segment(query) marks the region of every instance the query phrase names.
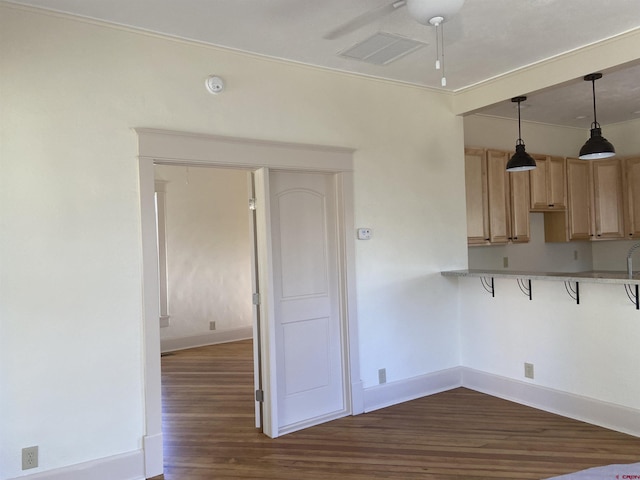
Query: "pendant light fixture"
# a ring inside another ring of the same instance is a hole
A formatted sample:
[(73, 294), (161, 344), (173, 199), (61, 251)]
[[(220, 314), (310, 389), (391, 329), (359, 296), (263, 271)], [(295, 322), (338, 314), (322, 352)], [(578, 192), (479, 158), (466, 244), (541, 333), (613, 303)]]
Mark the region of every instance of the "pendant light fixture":
[(584, 76), (584, 81), (592, 81), (593, 105), (594, 120), (591, 126), (591, 130), (590, 137), (580, 150), (579, 159), (588, 160), (601, 159), (611, 157), (615, 155), (615, 150), (612, 144), (603, 137), (602, 134), (600, 125), (597, 121), (596, 112), (595, 85), (595, 80), (602, 78), (602, 73), (595, 73)]
[(407, 7), (410, 14), (415, 20), (424, 25), (430, 25), (435, 27), (436, 45), (436, 57), (435, 68), (441, 71), (441, 84), (444, 88), (447, 83), (444, 68), (444, 33), (443, 24), (453, 16), (459, 12), (463, 5), (465, 0), (407, 0)]
[(536, 168), (536, 162), (525, 150), (525, 145), (521, 137), (521, 129), (520, 106), (521, 102), (525, 101), (528, 98), (525, 96), (519, 96), (511, 99), (511, 101), (518, 104), (518, 130), (519, 134), (515, 149), (515, 153), (508, 162), (505, 169), (510, 172), (524, 171), (534, 169)]

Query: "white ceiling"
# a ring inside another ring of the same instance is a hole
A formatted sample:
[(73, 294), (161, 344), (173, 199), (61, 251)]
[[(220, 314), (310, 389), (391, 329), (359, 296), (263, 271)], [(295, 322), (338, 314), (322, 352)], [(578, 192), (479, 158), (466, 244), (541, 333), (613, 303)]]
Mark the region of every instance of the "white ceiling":
[[(440, 73), (435, 70), (435, 29), (418, 23), (410, 17), (406, 7), (388, 8), (394, 0), (18, 0), (13, 2), (60, 11), (230, 48), (327, 68), (436, 88), (440, 88)], [(500, 75), (640, 27), (640, 0), (466, 0), (462, 10), (444, 25), (447, 90), (456, 91)], [(592, 118), (591, 84), (579, 78), (562, 86), (542, 92), (520, 92), (529, 96), (522, 113), (523, 120), (589, 128)], [(596, 84), (599, 122), (604, 125), (640, 117), (640, 66), (627, 66), (606, 73)], [(342, 51), (378, 32), (388, 32), (429, 44), (387, 65), (373, 65), (337, 55)], [(510, 101), (485, 109), (483, 113), (514, 118), (518, 114)], [(361, 26), (334, 37), (330, 33), (354, 20), (363, 20)], [(592, 73), (586, 64), (584, 74)]]

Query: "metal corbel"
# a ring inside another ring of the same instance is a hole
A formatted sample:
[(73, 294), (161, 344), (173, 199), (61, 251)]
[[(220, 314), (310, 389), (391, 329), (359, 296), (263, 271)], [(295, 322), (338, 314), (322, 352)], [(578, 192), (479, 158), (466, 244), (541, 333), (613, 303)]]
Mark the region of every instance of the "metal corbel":
[(640, 306), (639, 285), (637, 284), (633, 285), (629, 284), (625, 284), (625, 290), (629, 299), (636, 306), (636, 310), (640, 310)]
[(486, 291), (492, 295), (492, 297), (496, 297), (495, 296), (494, 278), (490, 276), (490, 280), (485, 277), (480, 277), (480, 280), (483, 287)]
[(521, 291), (524, 295), (529, 297), (529, 300), (532, 300), (532, 294), (531, 279), (524, 280), (519, 278), (516, 280)]
[(565, 288), (570, 297), (575, 300), (577, 304), (580, 304), (579, 287), (579, 282), (575, 282), (575, 288), (572, 287), (570, 281), (565, 281), (564, 284), (565, 284)]

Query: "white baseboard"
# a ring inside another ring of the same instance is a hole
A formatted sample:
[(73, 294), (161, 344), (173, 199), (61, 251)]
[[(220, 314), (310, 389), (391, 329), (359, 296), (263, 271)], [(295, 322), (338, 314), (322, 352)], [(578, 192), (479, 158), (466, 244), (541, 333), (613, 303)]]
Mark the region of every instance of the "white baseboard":
[(215, 344), (232, 342), (236, 341), (249, 339), (253, 337), (253, 326), (249, 326), (240, 328), (216, 331), (201, 335), (161, 340), (161, 352), (165, 353), (168, 352), (181, 350)]
[(43, 472), (14, 478), (13, 480), (117, 480), (145, 480), (144, 461), (144, 454), (142, 450), (139, 450), (119, 455), (103, 458), (70, 466), (50, 470)]
[(368, 412), (445, 391), (461, 386), (461, 377), (462, 379), (461, 366), (448, 369), (403, 380), (372, 387), (364, 390), (364, 411)]
[(160, 434), (150, 435), (143, 437), (144, 454), (145, 478), (151, 478), (162, 474), (164, 466), (163, 443), (163, 436), (161, 432)]
[(364, 411), (368, 412), (462, 386), (466, 388), (552, 413), (635, 436), (640, 438), (640, 410), (635, 409), (541, 386), (464, 367), (455, 367), (449, 369), (400, 381), (368, 388), (364, 390)]
[(351, 382), (351, 405), (352, 415), (356, 415), (364, 413), (365, 409), (364, 388), (362, 381)]
[(640, 410), (610, 403), (529, 383), (511, 379), (468, 368), (462, 368), (462, 386), (483, 393), (559, 415), (635, 436), (640, 438)]

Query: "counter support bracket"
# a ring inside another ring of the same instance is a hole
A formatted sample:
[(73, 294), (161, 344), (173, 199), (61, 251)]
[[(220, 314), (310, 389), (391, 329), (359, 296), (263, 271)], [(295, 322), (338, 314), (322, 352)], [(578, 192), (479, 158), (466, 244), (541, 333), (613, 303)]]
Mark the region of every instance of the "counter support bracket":
[(640, 310), (640, 306), (639, 285), (637, 284), (633, 285), (625, 284), (625, 289), (628, 297), (635, 306), (636, 310)]
[(519, 287), (522, 293), (526, 296), (528, 296), (529, 300), (532, 300), (532, 296), (531, 279), (526, 280), (518, 278), (517, 281)]
[(490, 280), (485, 277), (480, 277), (481, 283), (484, 289), (494, 297), (495, 297), (494, 277), (490, 277)]
[(570, 281), (566, 281), (564, 282), (566, 290), (570, 297), (575, 300), (577, 304), (580, 304), (579, 286), (579, 282), (575, 282), (575, 288), (572, 288), (571, 283)]

